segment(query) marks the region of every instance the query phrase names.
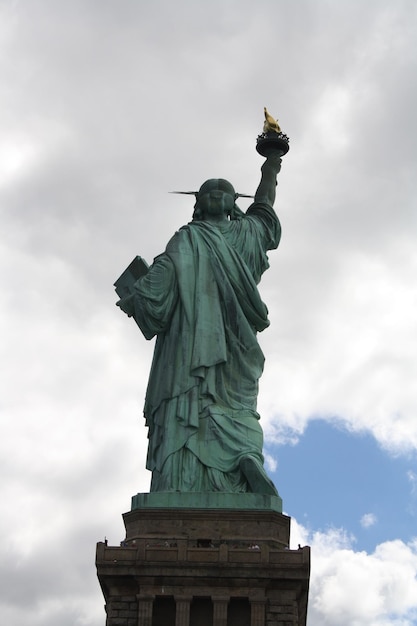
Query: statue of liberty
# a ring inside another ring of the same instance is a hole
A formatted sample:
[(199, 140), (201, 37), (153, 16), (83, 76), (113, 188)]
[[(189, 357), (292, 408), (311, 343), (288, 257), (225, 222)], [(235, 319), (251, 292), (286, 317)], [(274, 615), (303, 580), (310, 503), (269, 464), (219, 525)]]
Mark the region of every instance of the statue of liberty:
[(264, 357), (256, 335), (268, 327), (267, 308), (261, 299), (257, 286), (264, 271), (269, 267), (267, 252), (278, 247), (281, 232), (279, 220), (273, 208), (276, 191), (276, 178), (281, 166), (282, 151), (271, 150), (261, 168), (261, 180), (250, 207), (244, 214), (236, 205), (237, 194), (231, 184), (223, 179), (208, 179), (195, 194), (196, 200), (192, 221), (176, 232), (161, 255), (157, 256), (147, 272), (133, 283), (131, 293), (116, 303), (126, 314), (134, 318), (146, 339), (157, 337), (144, 407), (149, 439), (147, 467), (152, 473), (151, 492), (228, 492), (279, 495), (264, 469), (263, 436), (257, 411), (258, 382), (263, 370)]

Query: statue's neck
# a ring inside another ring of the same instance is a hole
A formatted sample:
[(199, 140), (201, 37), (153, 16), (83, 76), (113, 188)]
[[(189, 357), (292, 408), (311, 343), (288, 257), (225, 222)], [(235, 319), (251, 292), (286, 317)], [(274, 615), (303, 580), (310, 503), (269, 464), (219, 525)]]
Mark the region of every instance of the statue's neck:
[(228, 223), (229, 221), (228, 217), (223, 214), (224, 215), (209, 215), (211, 216), (205, 218), (204, 221), (217, 225), (223, 225)]

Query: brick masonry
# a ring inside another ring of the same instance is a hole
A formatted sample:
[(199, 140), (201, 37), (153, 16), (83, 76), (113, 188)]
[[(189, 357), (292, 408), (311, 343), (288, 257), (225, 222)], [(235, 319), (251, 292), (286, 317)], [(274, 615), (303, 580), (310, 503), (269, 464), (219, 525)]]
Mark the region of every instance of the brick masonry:
[(295, 550), (289, 550), (290, 518), (277, 512), (244, 510), (145, 509), (132, 511), (124, 515), (126, 538), (121, 546), (113, 547), (101, 542), (97, 544), (96, 560), (97, 572), (106, 603), (106, 626), (305, 626), (306, 622), (310, 566), (310, 550), (308, 546)]

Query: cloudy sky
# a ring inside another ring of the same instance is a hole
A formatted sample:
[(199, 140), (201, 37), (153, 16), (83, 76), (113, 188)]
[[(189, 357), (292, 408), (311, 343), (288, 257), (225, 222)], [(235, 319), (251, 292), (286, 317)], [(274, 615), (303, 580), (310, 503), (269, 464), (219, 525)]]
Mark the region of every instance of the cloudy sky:
[(258, 403), (264, 429), (266, 464), (283, 498), (285, 512), (292, 517), (292, 542), (312, 545), (312, 571), (308, 626), (409, 626), (417, 624), (417, 315), (416, 178), (417, 44), (417, 5), (415, 0), (209, 0), (112, 0), (0, 0), (0, 92), (1, 318), (2, 342), (0, 475), (2, 479), (0, 621), (11, 626), (104, 626), (103, 600), (94, 569), (95, 544), (105, 536), (116, 546), (123, 537), (122, 513), (129, 510), (131, 495), (149, 489), (149, 476), (145, 469), (146, 439), (141, 413), (153, 346), (116, 307), (112, 283), (137, 253), (151, 262), (177, 228), (191, 219), (193, 199), (167, 194), (171, 189), (194, 190), (208, 177), (225, 177), (243, 194), (256, 191), (262, 160), (254, 149), (266, 104), (290, 137), (292, 145), (281, 170), (276, 206), (283, 228), (282, 241), (260, 286), (270, 312), (271, 326), (259, 337), (267, 360)]

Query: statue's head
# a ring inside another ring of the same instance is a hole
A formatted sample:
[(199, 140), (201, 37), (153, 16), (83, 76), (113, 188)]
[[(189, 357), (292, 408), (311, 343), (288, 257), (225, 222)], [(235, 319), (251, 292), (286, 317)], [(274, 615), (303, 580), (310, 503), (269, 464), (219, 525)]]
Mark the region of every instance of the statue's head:
[(193, 215), (193, 220), (201, 220), (210, 219), (210, 216), (218, 216), (222, 214), (231, 219), (238, 219), (242, 214), (235, 202), (238, 196), (230, 182), (224, 179), (209, 179), (203, 183), (196, 195), (196, 202)]

